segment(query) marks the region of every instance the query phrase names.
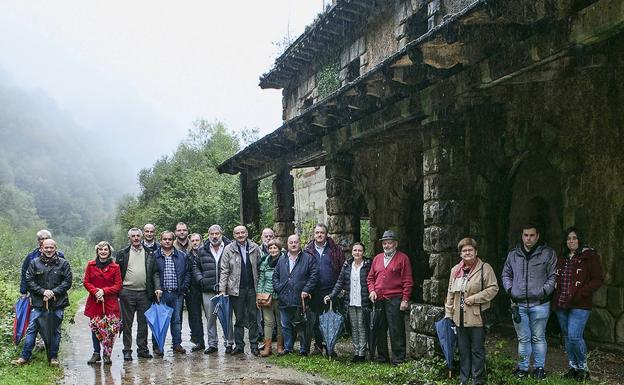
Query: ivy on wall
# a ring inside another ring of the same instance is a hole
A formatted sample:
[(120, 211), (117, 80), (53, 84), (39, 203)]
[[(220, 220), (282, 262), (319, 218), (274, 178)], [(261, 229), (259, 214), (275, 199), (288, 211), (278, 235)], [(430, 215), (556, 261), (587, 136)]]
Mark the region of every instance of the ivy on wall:
[(317, 74), (318, 93), (319, 99), (322, 99), (329, 95), (340, 87), (341, 83), (339, 75), (340, 72), (339, 63), (338, 61), (332, 61), (324, 66)]

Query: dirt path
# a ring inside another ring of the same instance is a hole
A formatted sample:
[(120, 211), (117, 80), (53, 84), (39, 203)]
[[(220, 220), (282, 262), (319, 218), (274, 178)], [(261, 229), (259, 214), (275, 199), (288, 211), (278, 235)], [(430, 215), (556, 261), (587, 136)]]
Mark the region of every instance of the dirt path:
[(222, 345), (218, 354), (209, 356), (199, 352), (191, 353), (190, 349), (192, 345), (189, 341), (189, 332), (185, 312), (183, 330), (183, 345), (189, 352), (185, 355), (173, 355), (170, 344), (170, 336), (168, 336), (164, 357), (151, 359), (136, 359), (136, 353), (133, 362), (123, 362), (121, 338), (116, 341), (112, 356), (113, 364), (109, 366), (98, 364), (90, 366), (86, 362), (92, 354), (92, 346), (87, 317), (83, 316), (84, 304), (75, 316), (75, 324), (71, 326), (69, 339), (62, 342), (62, 354), (61, 363), (66, 371), (62, 383), (67, 385), (100, 384), (161, 384), (165, 383), (186, 384), (231, 384), (312, 385), (328, 384), (329, 382), (314, 376), (268, 364), (261, 358), (257, 358), (250, 354), (248, 345), (244, 356), (226, 356)]

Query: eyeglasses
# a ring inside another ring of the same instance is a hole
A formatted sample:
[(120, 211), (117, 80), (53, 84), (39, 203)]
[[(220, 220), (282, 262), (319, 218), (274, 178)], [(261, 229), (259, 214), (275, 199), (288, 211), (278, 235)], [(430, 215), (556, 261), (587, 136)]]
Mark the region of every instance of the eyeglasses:
[(171, 241), (174, 239), (172, 238), (161, 238), (162, 241)]

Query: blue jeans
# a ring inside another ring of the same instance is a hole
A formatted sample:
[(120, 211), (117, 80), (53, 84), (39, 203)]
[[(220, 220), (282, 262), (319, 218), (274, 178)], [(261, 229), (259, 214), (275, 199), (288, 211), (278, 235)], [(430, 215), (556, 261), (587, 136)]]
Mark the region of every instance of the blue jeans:
[(94, 354), (95, 353), (99, 354), (101, 350), (100, 343), (95, 333), (92, 330), (91, 334), (93, 347)]
[[(161, 304), (164, 304), (174, 309), (171, 319), (170, 326), (170, 331), (172, 339), (172, 343), (173, 347), (180, 345), (182, 341), (181, 336), (182, 323), (181, 319), (181, 315), (183, 303), (183, 295), (176, 292), (171, 292), (163, 291), (160, 301)], [(156, 339), (152, 337), (153, 346), (158, 346)], [(164, 347), (160, 347), (161, 351), (164, 351)]]
[(517, 334), (518, 340), (519, 369), (527, 371), (529, 368), (529, 362), (532, 353), (534, 357), (534, 367), (544, 367), (547, 350), (547, 344), (545, 336), (545, 331), (550, 312), (550, 302), (539, 305), (527, 307), (526, 305), (518, 304), (521, 317), (520, 323), (513, 323)]
[[(39, 308), (33, 308), (31, 312), (29, 324), (26, 332), (24, 344), (21, 356), (24, 360), (30, 360), (36, 341), (36, 336), (39, 330), (39, 324), (37, 320), (41, 314), (45, 311)], [(53, 311), (55, 317), (59, 319), (60, 321), (54, 333), (54, 337), (50, 349), (50, 358), (57, 358), (61, 337), (61, 326), (64, 315), (64, 309), (57, 309)]]
[(293, 326), (292, 322), (298, 309), (297, 307), (280, 307), (280, 319), (282, 327), (282, 332), (284, 339), (284, 347), (286, 352), (292, 352), (294, 347), (295, 332), (298, 332), (300, 340), (300, 353), (308, 353), (309, 343), (310, 342), (309, 335), (310, 334), (309, 325), (306, 324), (296, 328)]
[(587, 371), (588, 370), (586, 358), (587, 349), (583, 337), (584, 329), (591, 312), (590, 310), (582, 309), (557, 309), (555, 312), (557, 316), (563, 336), (564, 336), (565, 348), (569, 362), (569, 366), (575, 369)]

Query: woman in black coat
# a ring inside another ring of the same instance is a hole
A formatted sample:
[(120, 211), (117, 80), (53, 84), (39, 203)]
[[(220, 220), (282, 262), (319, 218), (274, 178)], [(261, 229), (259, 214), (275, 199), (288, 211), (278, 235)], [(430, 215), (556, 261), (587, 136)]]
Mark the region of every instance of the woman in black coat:
[(352, 245), (352, 257), (344, 263), (337, 281), (331, 293), (324, 298), (326, 303), (337, 298), (344, 291), (343, 299), (345, 308), (348, 309), (348, 314), (351, 326), (351, 335), (354, 348), (354, 355), (351, 362), (363, 362), (365, 359), (365, 355), (368, 337), (366, 324), (370, 313), (370, 304), (367, 283), (367, 277), (370, 270), (370, 262), (363, 259), (365, 248), (361, 243), (357, 242)]

